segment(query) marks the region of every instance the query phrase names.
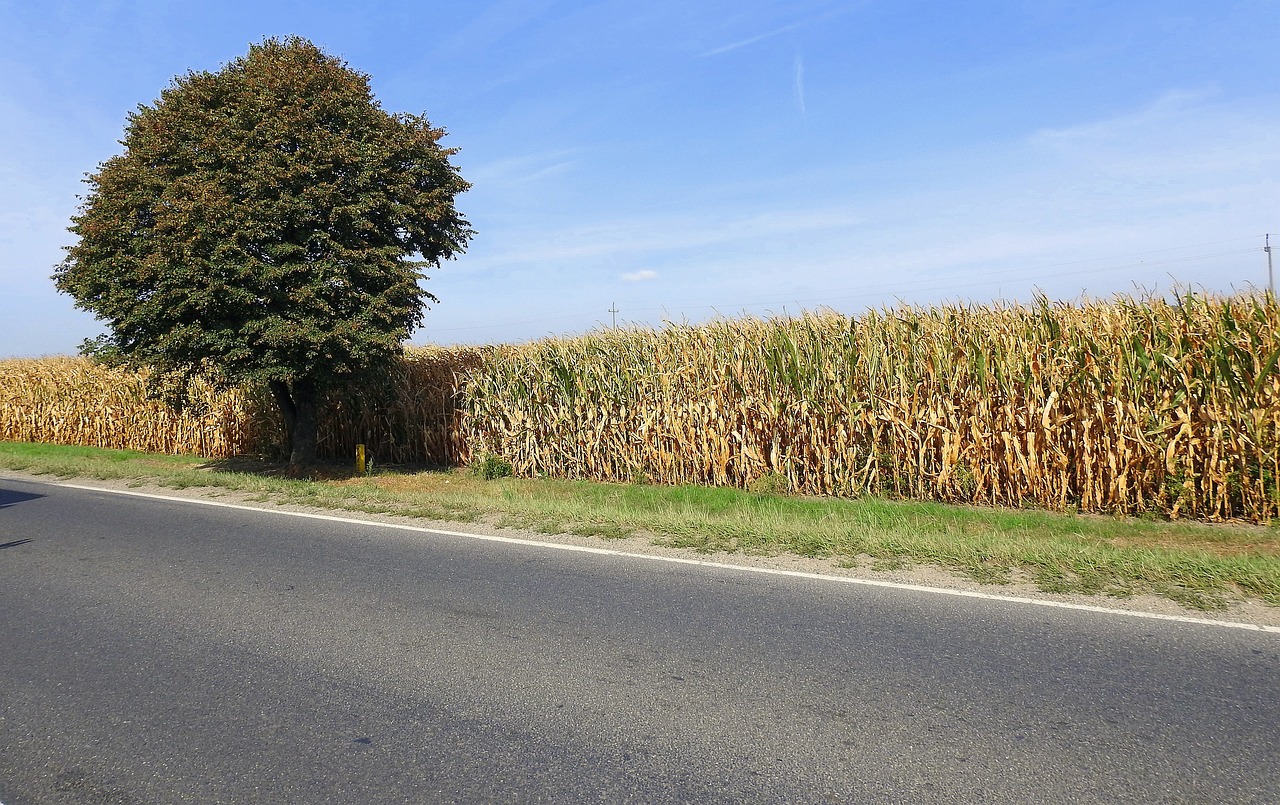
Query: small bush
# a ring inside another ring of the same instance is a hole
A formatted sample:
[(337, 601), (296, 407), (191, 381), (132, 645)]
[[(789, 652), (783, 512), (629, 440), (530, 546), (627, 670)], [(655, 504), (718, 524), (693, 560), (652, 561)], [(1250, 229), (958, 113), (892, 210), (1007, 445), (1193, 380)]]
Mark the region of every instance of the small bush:
[(749, 491), (755, 494), (768, 494), (779, 495), (788, 493), (790, 489), (790, 483), (786, 475), (775, 471), (770, 471), (751, 481), (748, 487)]
[(510, 462), (494, 454), (487, 453), (471, 464), (471, 473), (484, 480), (492, 480), (503, 477), (511, 476), (514, 468)]

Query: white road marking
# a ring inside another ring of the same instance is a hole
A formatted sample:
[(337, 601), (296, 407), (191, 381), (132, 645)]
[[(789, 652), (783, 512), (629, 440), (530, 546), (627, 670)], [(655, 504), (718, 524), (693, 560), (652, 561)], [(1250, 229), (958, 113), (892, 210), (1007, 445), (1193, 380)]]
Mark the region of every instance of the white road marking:
[(522, 538), (470, 533), (396, 523), (379, 522), (339, 516), (251, 506), (197, 498), (180, 497), (65, 483), (42, 482), (74, 489), (201, 505), (390, 529), (536, 547), (557, 550), (646, 560), (831, 582), (914, 591), (918, 592), (1141, 618), (1265, 632), (1280, 633), (1280, 627), (1110, 608), (1098, 606), (910, 584), (780, 569), (764, 568), (687, 558), (661, 556), (594, 547), (547, 542)]

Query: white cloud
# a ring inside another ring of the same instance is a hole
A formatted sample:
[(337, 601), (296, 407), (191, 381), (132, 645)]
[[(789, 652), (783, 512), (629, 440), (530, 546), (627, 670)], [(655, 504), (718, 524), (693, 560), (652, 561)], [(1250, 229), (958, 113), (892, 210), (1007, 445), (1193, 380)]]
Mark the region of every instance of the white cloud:
[(476, 166), (467, 166), (463, 174), (474, 184), (507, 187), (531, 182), (567, 171), (574, 165), (574, 161), (568, 158), (577, 154), (576, 149), (561, 149), (543, 153), (526, 155), (496, 160)]
[(1031, 139), (1031, 143), (1049, 146), (1072, 143), (1083, 143), (1093, 145), (1114, 140), (1158, 127), (1166, 128), (1182, 118), (1204, 115), (1205, 111), (1213, 108), (1214, 93), (1208, 90), (1173, 89), (1165, 92), (1153, 101), (1135, 109), (1108, 119), (1060, 128), (1047, 128), (1036, 132)]
[(862, 210), (844, 206), (818, 208), (734, 210), (728, 213), (688, 210), (660, 216), (641, 215), (591, 222), (574, 227), (508, 233), (509, 242), (495, 246), (486, 254), (476, 254), (458, 263), (458, 270), (473, 271), (522, 265), (534, 265), (586, 259), (636, 259), (675, 254), (718, 246), (731, 246), (851, 230), (867, 220)]
[[(1274, 210), (1280, 207), (1280, 187), (1270, 180), (1280, 166), (1280, 123), (1272, 106), (1249, 99), (1223, 99), (1173, 91), (1113, 116), (950, 152), (928, 152), (870, 168), (860, 163), (827, 166), (823, 174), (801, 173), (713, 189), (669, 208), (610, 215), (583, 215), (556, 226), (522, 225), (449, 267), (449, 282), (499, 271), (515, 285), (544, 283), (552, 270), (557, 288), (573, 287), (573, 301), (547, 299), (548, 309), (608, 310), (611, 280), (629, 282), (628, 321), (699, 318), (715, 311), (765, 313), (827, 305), (851, 312), (901, 299), (922, 304), (943, 300), (1026, 299), (1035, 288), (1062, 299), (1182, 285), (1224, 291), (1266, 281), (1260, 232), (1276, 231)], [(579, 325), (556, 323), (560, 329), (586, 329), (594, 319), (579, 314)]]

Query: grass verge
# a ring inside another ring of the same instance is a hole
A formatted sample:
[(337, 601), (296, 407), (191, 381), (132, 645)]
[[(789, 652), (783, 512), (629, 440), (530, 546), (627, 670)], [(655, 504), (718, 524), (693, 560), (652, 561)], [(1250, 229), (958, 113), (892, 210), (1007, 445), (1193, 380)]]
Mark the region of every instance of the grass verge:
[(484, 478), (462, 470), (424, 471), (381, 470), (372, 477), (356, 478), (343, 468), (322, 468), (309, 479), (284, 478), (278, 465), (248, 460), (213, 462), (194, 457), (0, 441), (0, 467), (62, 477), (135, 480), (172, 488), (211, 487), (245, 492), (279, 502), (462, 522), (482, 521), (548, 533), (572, 533), (605, 537), (649, 536), (655, 543), (705, 552), (725, 551), (758, 554), (792, 553), (880, 570), (901, 568), (914, 563), (937, 565), (993, 585), (1028, 578), (1044, 591), (1116, 596), (1155, 593), (1196, 609), (1215, 610), (1242, 596), (1280, 607), (1280, 528), (1244, 525), (1214, 525), (872, 499), (820, 499), (749, 493), (734, 489), (605, 484), (550, 479)]

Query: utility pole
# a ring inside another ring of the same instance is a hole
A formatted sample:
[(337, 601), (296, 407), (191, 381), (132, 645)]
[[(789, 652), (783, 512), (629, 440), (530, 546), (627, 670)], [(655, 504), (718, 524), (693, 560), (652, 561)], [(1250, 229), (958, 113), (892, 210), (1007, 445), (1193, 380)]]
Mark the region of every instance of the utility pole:
[(1268, 267), (1269, 291), (1273, 299), (1275, 298), (1275, 289), (1273, 268), (1272, 259), (1272, 251), (1269, 242), (1269, 234), (1265, 234), (1264, 251), (1267, 255)]
[(612, 328), (616, 330), (616, 315), (619, 311), (616, 306), (616, 302), (612, 302), (609, 311), (612, 315)]

